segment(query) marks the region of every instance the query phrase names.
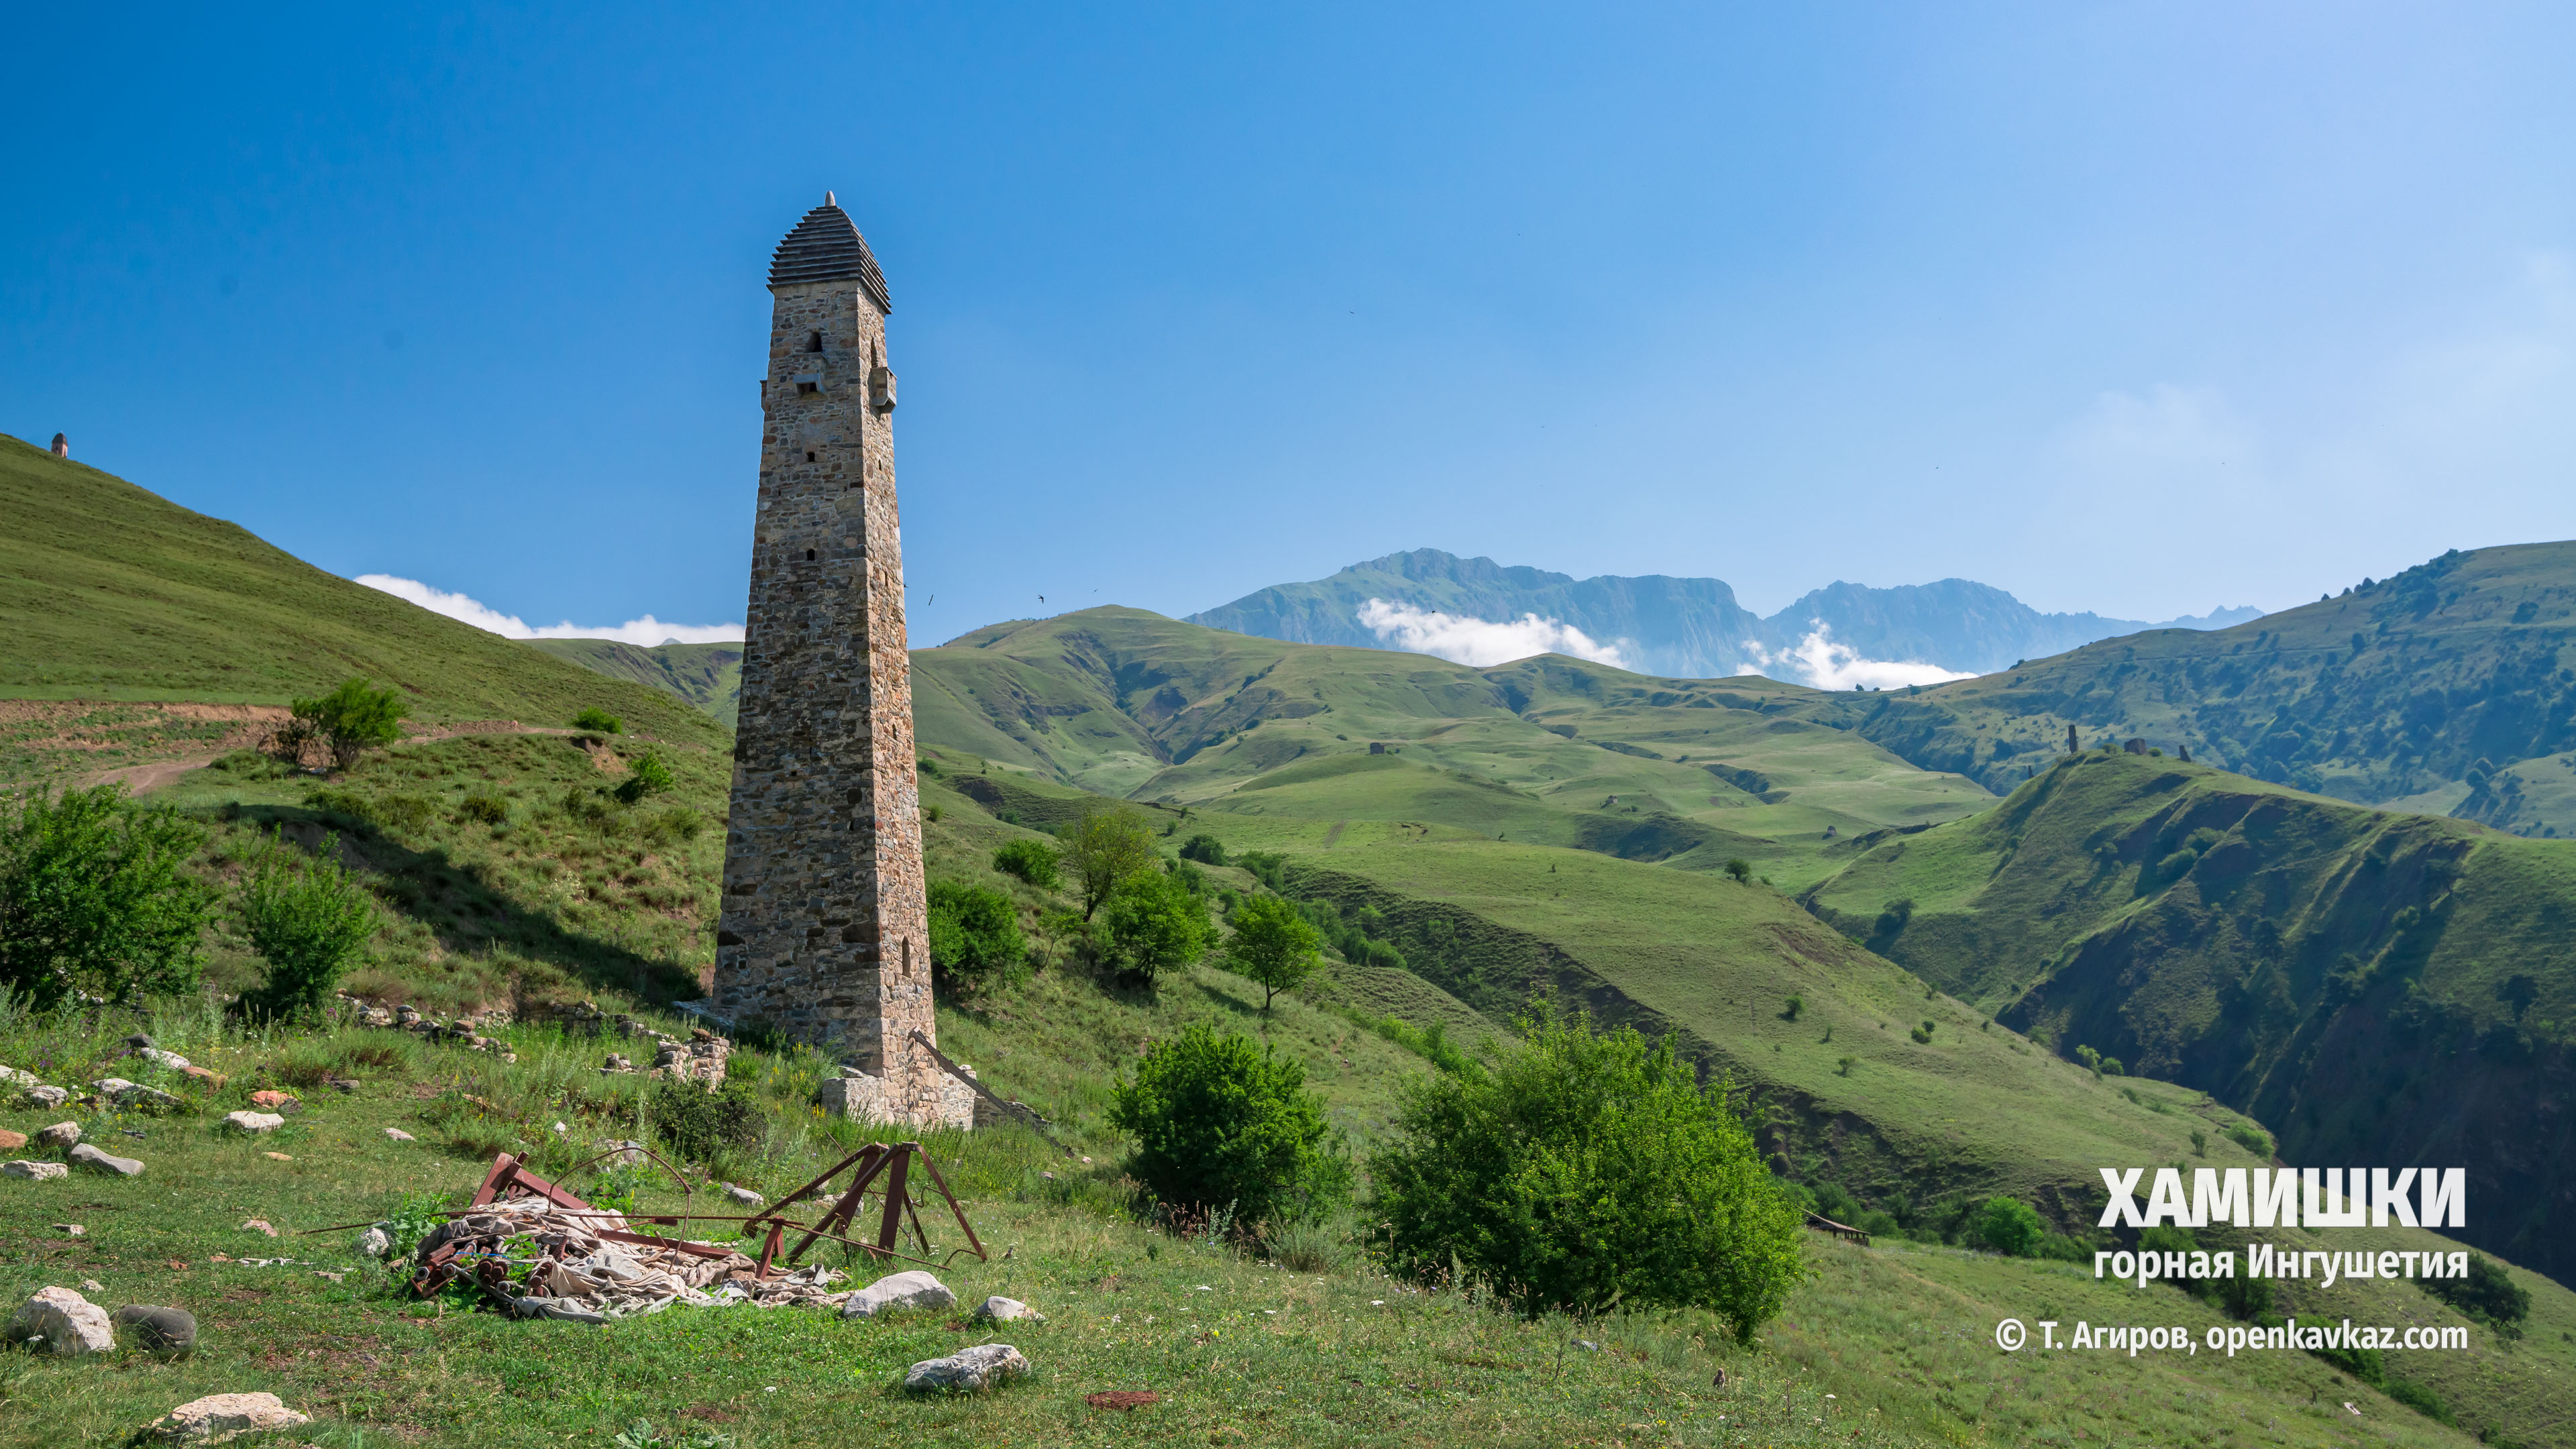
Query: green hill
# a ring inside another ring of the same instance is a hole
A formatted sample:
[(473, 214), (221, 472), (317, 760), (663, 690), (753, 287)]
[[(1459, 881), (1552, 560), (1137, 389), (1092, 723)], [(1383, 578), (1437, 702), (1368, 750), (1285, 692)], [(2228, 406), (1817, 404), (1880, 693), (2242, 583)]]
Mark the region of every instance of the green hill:
[(2576, 794), (2567, 757), (2576, 751), (2576, 541), (2453, 551), (2390, 578), (2230, 629), (2206, 633), (2174, 629), (2109, 640), (1978, 679), (1876, 696), (1860, 732), (1923, 768), (1954, 771), (2007, 791), (2062, 748), (2069, 723), (2086, 745), (2133, 737), (2262, 779), (2361, 803), (2473, 818), (2525, 835), (2576, 834)]
[(1826, 922), (2064, 1055), (2088, 1045), (2142, 1074), (2200, 1089), (2273, 1127), (2289, 1161), (2466, 1164), (2475, 1203), (2469, 1239), (2563, 1277), (2576, 1271), (2576, 1253), (2550, 1229), (2550, 1207), (2576, 1186), (2565, 1122), (2576, 1065), (2576, 844), (2523, 840), (2457, 821), (2369, 810), (2204, 767), (2118, 753), (2068, 756), (1988, 813), (1867, 847), (1804, 900)]
[(583, 639), (526, 640), (530, 647), (586, 669), (674, 694), (732, 729), (738, 717), (742, 647), (740, 643), (687, 644), (672, 642), (645, 648), (611, 640)]
[(314, 568), (228, 523), (189, 511), (122, 480), (13, 439), (0, 438), (0, 698), (51, 701), (172, 701), (272, 705), (323, 691), (353, 673), (403, 689), (418, 724), (505, 720), (560, 726), (586, 705), (624, 715), (631, 729), (673, 740), (714, 743), (728, 737), (722, 726), (661, 691), (609, 679)]

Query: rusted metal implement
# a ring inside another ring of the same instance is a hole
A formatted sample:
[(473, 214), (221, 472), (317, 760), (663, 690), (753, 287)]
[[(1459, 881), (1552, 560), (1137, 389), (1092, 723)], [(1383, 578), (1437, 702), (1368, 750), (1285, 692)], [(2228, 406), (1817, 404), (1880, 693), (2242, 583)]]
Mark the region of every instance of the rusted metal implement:
[(1871, 1243), (1870, 1234), (1864, 1230), (1840, 1223), (1813, 1212), (1807, 1212), (1805, 1216), (1805, 1226), (1811, 1230), (1823, 1232), (1866, 1247)]

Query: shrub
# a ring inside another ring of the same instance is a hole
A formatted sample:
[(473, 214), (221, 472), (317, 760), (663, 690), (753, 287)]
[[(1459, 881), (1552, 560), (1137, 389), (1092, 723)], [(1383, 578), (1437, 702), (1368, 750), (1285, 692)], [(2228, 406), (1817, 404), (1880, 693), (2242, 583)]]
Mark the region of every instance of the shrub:
[(1279, 1225), (1315, 1221), (1348, 1195), (1352, 1172), (1345, 1149), (1326, 1121), (1320, 1098), (1305, 1089), (1303, 1065), (1255, 1045), (1249, 1038), (1196, 1023), (1149, 1051), (1132, 1077), (1116, 1083), (1109, 1123), (1138, 1139), (1128, 1170), (1164, 1203), (1210, 1213), (1231, 1209), (1237, 1220)]
[(246, 749), (232, 752), (210, 763), (206, 768), (224, 772), (244, 781), (257, 781), (283, 778), (288, 772), (285, 764), (253, 750)]
[(719, 1089), (710, 1093), (702, 1084), (681, 1080), (659, 1081), (650, 1092), (647, 1109), (652, 1131), (662, 1143), (684, 1159), (702, 1162), (722, 1154), (758, 1149), (765, 1135), (765, 1118), (750, 1085), (738, 1079), (730, 1079)]
[(2230, 1316), (2240, 1321), (2259, 1321), (2272, 1312), (2273, 1292), (2270, 1278), (2248, 1275), (2217, 1280), (2220, 1302)]
[(1994, 1252), (2013, 1257), (2035, 1257), (2047, 1234), (2045, 1223), (2030, 1205), (2008, 1196), (1997, 1196), (1986, 1199), (1973, 1218), (1972, 1229), (1976, 1240)]
[(1320, 967), (1320, 935), (1291, 903), (1273, 894), (1248, 899), (1233, 915), (1234, 934), (1226, 945), (1225, 958), (1231, 969), (1265, 987), (1264, 1011), (1268, 1011), (1277, 992), (1297, 988)]
[[(2084, 1242), (2065, 1234), (2049, 1233), (2042, 1237), (2033, 1256), (2046, 1260), (2078, 1263), (2087, 1261), (2091, 1251)], [(2268, 1289), (2268, 1280), (2247, 1280), (2266, 1282)]]
[(1152, 984), (1162, 972), (1194, 963), (1213, 944), (1214, 930), (1205, 901), (1170, 876), (1151, 872), (1129, 878), (1108, 901), (1101, 918), (1111, 956), (1122, 969)]
[(1931, 1019), (1923, 1019), (1920, 1024), (1912, 1029), (1909, 1034), (1913, 1040), (1919, 1044), (1931, 1044), (1938, 1023)]
[(676, 787), (676, 779), (654, 751), (647, 750), (633, 762), (627, 779), (619, 784), (614, 793), (620, 802), (631, 807), (652, 796), (666, 793)]
[(1338, 1271), (1347, 1256), (1338, 1234), (1321, 1223), (1297, 1222), (1264, 1228), (1261, 1235), (1263, 1248), (1278, 1266), (1297, 1273), (1322, 1274)]
[(2470, 1253), (2466, 1277), (2419, 1280), (2423, 1288), (2469, 1317), (2511, 1337), (2520, 1337), (2520, 1323), (2528, 1316), (2530, 1293), (2514, 1283), (2505, 1269), (2481, 1253)]
[(933, 968), (954, 987), (973, 991), (1011, 982), (1014, 977), (1025, 972), (1028, 946), (1019, 928), (1017, 909), (1011, 900), (998, 890), (935, 879), (928, 886), (929, 945)]
[(1802, 996), (1793, 995), (1788, 997), (1781, 1013), (1781, 1019), (1793, 1022), (1799, 1020), (1805, 1008)]
[(397, 793), (381, 796), (374, 805), (378, 819), (383, 823), (408, 831), (417, 831), (425, 827), (436, 814), (436, 806), (428, 796), (411, 793)]
[(12, 811), (0, 804), (0, 985), (47, 1007), (81, 991), (122, 1000), (135, 995), (183, 991), (197, 980), (202, 930), (214, 911), (212, 892), (180, 871), (205, 838), (202, 828), (166, 812), (140, 809), (127, 802), (119, 785), (54, 795), (39, 790)]
[(482, 791), (467, 794), (459, 804), (459, 813), (466, 819), (497, 826), (508, 823), (511, 812), (507, 801), (498, 794)]
[(1189, 838), (1180, 848), (1178, 853), (1181, 859), (1199, 862), (1207, 865), (1221, 867), (1228, 864), (1227, 854), (1223, 843), (1211, 834), (1199, 833)]
[(1072, 879), (1082, 900), (1084, 917), (1088, 921), (1127, 881), (1151, 871), (1157, 860), (1152, 833), (1142, 813), (1130, 807), (1088, 807), (1063, 829), (1061, 863)]
[(1391, 1137), (1370, 1162), (1389, 1266), (1422, 1277), (1446, 1272), (1453, 1261), (1487, 1281), (1523, 1311), (1599, 1311), (1613, 1302), (1700, 1306), (1728, 1321), (1740, 1343), (1780, 1310), (1800, 1275), (1801, 1215), (1725, 1101), (1726, 1080), (1703, 1088), (1669, 1041), (1651, 1046), (1631, 1028), (1598, 1036), (1585, 1018), (1548, 1015), (1521, 1019), (1522, 1038), (1482, 1074), (1433, 1076), (1405, 1083)]
[(308, 790), (303, 799), (303, 807), (356, 824), (371, 825), (379, 823), (374, 803), (365, 796), (348, 789), (325, 787)]
[(996, 849), (991, 863), (997, 872), (1013, 876), (1040, 890), (1054, 890), (1060, 886), (1059, 853), (1056, 848), (1042, 841), (1031, 839), (1012, 840)]
[(570, 723), (570, 727), (576, 730), (612, 735), (622, 734), (622, 719), (596, 707), (588, 707), (579, 712)]
[(2390, 1379), (2382, 1390), (2392, 1399), (2414, 1409), (2419, 1413), (2447, 1425), (2456, 1425), (2457, 1420), (2437, 1393), (2429, 1387), (2404, 1379)]
[(240, 916), (253, 948), (268, 964), (263, 984), (244, 996), (244, 1005), (258, 1016), (281, 1017), (307, 1014), (319, 1008), (344, 973), (359, 959), (379, 920), (374, 898), (335, 860), (337, 836), (326, 836), (318, 856), (307, 860), (273, 836), (245, 875), (240, 902)]
[(1728, 877), (1739, 884), (1748, 883), (1753, 873), (1753, 867), (1748, 860), (1741, 858), (1731, 858), (1724, 863), (1723, 870)]
[(328, 745), (339, 768), (346, 771), (366, 748), (393, 743), (400, 738), (400, 722), (408, 715), (408, 706), (395, 688), (373, 689), (363, 677), (350, 677), (329, 694), (317, 698), (294, 700), (290, 709), (300, 736), (318, 738)]

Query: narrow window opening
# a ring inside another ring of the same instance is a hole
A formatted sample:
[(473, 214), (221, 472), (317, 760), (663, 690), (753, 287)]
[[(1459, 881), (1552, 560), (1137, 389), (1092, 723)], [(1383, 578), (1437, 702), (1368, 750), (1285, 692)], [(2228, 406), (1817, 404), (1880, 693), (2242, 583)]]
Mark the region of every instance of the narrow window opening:
[(817, 555), (816, 551), (812, 549), (805, 550), (805, 559), (810, 562), (817, 560)]
[(805, 455), (807, 463), (813, 463), (817, 461), (817, 455), (815, 451), (808, 450)]
[(824, 351), (823, 334), (820, 330), (809, 332), (809, 341), (806, 350), (810, 353), (820, 353)]
[(816, 394), (819, 388), (817, 383), (801, 381), (796, 384), (799, 395), (809, 395)]

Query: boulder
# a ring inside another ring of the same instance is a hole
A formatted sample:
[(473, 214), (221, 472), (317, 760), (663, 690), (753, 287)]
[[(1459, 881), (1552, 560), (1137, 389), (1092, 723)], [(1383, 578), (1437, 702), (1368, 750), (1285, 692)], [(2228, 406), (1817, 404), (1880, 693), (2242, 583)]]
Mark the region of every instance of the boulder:
[(18, 1160), (0, 1164), (0, 1174), (31, 1180), (49, 1180), (67, 1177), (69, 1170), (64, 1164), (53, 1162), (25, 1160)]
[(389, 1127), (383, 1129), (383, 1134), (387, 1139), (397, 1142), (411, 1142), (417, 1140), (414, 1136), (399, 1128)]
[(913, 1363), (906, 1375), (904, 1385), (907, 1391), (973, 1391), (987, 1388), (1029, 1372), (1029, 1362), (1015, 1347), (1005, 1344), (990, 1344), (969, 1348), (947, 1357)]
[(150, 1435), (164, 1442), (212, 1445), (245, 1433), (293, 1428), (310, 1422), (310, 1416), (288, 1408), (272, 1393), (215, 1394), (183, 1404), (150, 1426)]
[(1043, 1321), (1043, 1317), (1018, 1300), (996, 1295), (989, 1297), (979, 1305), (973, 1316), (978, 1319), (995, 1322), (1021, 1320)]
[(303, 1104), (291, 1093), (270, 1090), (254, 1091), (249, 1099), (253, 1106), (268, 1112), (290, 1114), (300, 1111)]
[(145, 1171), (144, 1164), (138, 1160), (113, 1156), (86, 1142), (73, 1147), (69, 1155), (74, 1165), (85, 1165), (95, 1170), (125, 1177), (139, 1176)]
[(186, 1105), (181, 1099), (163, 1090), (117, 1078), (106, 1078), (93, 1083), (103, 1097), (126, 1109), (156, 1113), (180, 1110)]
[(271, 1238), (278, 1237), (278, 1231), (264, 1219), (253, 1218), (245, 1221), (240, 1227), (239, 1231), (257, 1232)]
[(224, 1126), (243, 1133), (256, 1134), (268, 1132), (283, 1126), (285, 1119), (281, 1115), (243, 1110), (238, 1110), (227, 1114), (221, 1121)]
[(155, 1353), (184, 1354), (192, 1351), (197, 1341), (197, 1326), (192, 1314), (180, 1308), (148, 1305), (130, 1305), (119, 1308), (112, 1316), (113, 1324), (123, 1331), (128, 1342), (134, 1347)]
[(956, 1296), (928, 1271), (912, 1270), (887, 1276), (848, 1296), (843, 1309), (843, 1317), (876, 1317), (896, 1311), (911, 1309), (940, 1309), (952, 1306), (957, 1302)]
[(766, 1201), (763, 1196), (755, 1191), (725, 1182), (721, 1186), (727, 1197), (735, 1203), (748, 1206), (762, 1206)]
[(36, 1142), (50, 1150), (65, 1151), (81, 1141), (83, 1133), (77, 1122), (63, 1121), (42, 1129), (35, 1136)]
[(392, 1240), (382, 1227), (370, 1226), (361, 1234), (353, 1245), (356, 1252), (362, 1256), (375, 1259), (383, 1259), (392, 1251)]
[(171, 1071), (186, 1072), (192, 1065), (184, 1056), (155, 1047), (139, 1048), (136, 1054)]
[(0, 1128), (0, 1151), (12, 1151), (23, 1150), (27, 1145), (29, 1140), (26, 1134)]
[(71, 1289), (50, 1286), (40, 1290), (19, 1307), (8, 1326), (7, 1337), (15, 1342), (41, 1341), (41, 1349), (61, 1356), (111, 1352), (115, 1346), (113, 1330), (107, 1313)]
[(158, 1046), (154, 1038), (143, 1033), (135, 1033), (124, 1039), (123, 1045), (132, 1050), (139, 1051), (154, 1049)]
[(49, 1085), (40, 1084), (23, 1088), (20, 1094), (23, 1102), (49, 1109), (58, 1108), (68, 1101), (70, 1094), (66, 1089)]

